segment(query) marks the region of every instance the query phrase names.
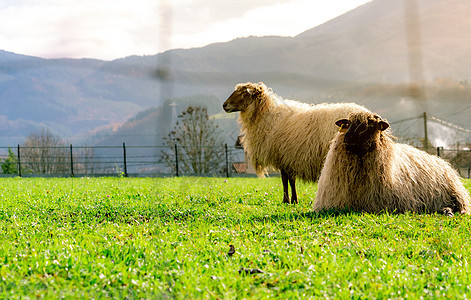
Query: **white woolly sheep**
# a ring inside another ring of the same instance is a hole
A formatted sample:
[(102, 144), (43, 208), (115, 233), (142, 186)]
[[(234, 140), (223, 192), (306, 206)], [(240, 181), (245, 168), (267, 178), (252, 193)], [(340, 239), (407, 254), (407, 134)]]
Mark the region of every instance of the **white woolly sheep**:
[(389, 124), (377, 114), (364, 112), (351, 114), (348, 119), (338, 120), (336, 123), (340, 128), (332, 143), (319, 179), (318, 188), (313, 210), (317, 212), (330, 208), (347, 209), (375, 213), (383, 212), (398, 213), (403, 213), (407, 211), (419, 213), (429, 213), (440, 212), (452, 217), (454, 212), (470, 213), (470, 195), (464, 187), (458, 174), (448, 163), (440, 158), (405, 144), (396, 143), (389, 129)]
[[(223, 107), (226, 112), (240, 112), (239, 119), (241, 126), (242, 137), (241, 141), (248, 159), (255, 168), (257, 175), (264, 176), (270, 167), (280, 171), (284, 190), (283, 199), (284, 203), (298, 203), (294, 179), (299, 178), (305, 181), (316, 181), (319, 177), (323, 162), (327, 153), (330, 143), (336, 132), (336, 127), (334, 123), (337, 119), (347, 117), (350, 112), (357, 111), (369, 111), (365, 108), (352, 103), (323, 104), (311, 105), (291, 100), (284, 100), (275, 94), (262, 83), (243, 83), (236, 85), (235, 90), (224, 103)], [(291, 202), (288, 193), (288, 181), (291, 187)]]

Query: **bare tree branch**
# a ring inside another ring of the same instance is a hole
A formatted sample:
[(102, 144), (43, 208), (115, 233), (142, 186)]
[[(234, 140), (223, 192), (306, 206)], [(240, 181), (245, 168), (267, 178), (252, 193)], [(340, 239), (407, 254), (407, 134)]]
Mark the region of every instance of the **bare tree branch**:
[(207, 108), (199, 106), (190, 106), (179, 115), (174, 128), (165, 139), (166, 144), (171, 148), (170, 152), (164, 152), (161, 158), (166, 161), (171, 168), (175, 168), (175, 144), (178, 148), (178, 154), (179, 168), (184, 172), (198, 174), (208, 174), (222, 171), (224, 158), (224, 150), (221, 138), (221, 131), (212, 119), (210, 120), (207, 112)]

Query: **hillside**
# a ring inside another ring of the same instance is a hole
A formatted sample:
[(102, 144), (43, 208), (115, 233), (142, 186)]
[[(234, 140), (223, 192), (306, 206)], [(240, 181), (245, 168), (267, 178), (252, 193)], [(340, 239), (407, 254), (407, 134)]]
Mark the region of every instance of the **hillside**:
[[(194, 96), (168, 99), (160, 107), (152, 107), (140, 112), (125, 122), (119, 127), (112, 131), (103, 131), (92, 140), (93, 144), (106, 145), (120, 145), (124, 140), (129, 145), (135, 146), (140, 145), (147, 145), (145, 146), (155, 145), (159, 146), (163, 144), (163, 140), (173, 128), (178, 116), (190, 105), (204, 106), (208, 107), (208, 114), (213, 115), (220, 111), (219, 99), (215, 96), (199, 95), (192, 95)], [(230, 125), (235, 125), (232, 121)], [(234, 118), (230, 119), (234, 121)]]
[[(90, 131), (101, 127), (116, 126), (140, 110), (147, 107), (132, 97), (125, 99), (116, 96), (105, 90), (91, 92), (87, 90), (88, 85), (83, 83), (85, 79), (104, 72), (100, 70), (106, 64), (102, 61), (94, 60), (81, 60), (61, 59), (49, 60), (33, 57), (24, 56), (0, 51), (0, 104), (2, 108), (0, 112), (0, 134), (3, 138), (2, 145), (13, 145), (21, 141), (18, 137), (26, 136), (32, 131), (42, 127), (47, 127), (60, 135), (68, 137), (86, 134)], [(128, 84), (126, 88), (132, 88)]]
[[(464, 0), (417, 0), (417, 7), (412, 0), (404, 7), (404, 1), (374, 0), (333, 20), (293, 37), (249, 37), (193, 49), (177, 49), (151, 56), (134, 56), (112, 61), (59, 59), (48, 60), (0, 51), (0, 135), (5, 136), (4, 141), (15, 144), (32, 130), (45, 126), (66, 137), (74, 137), (77, 141), (103, 128), (115, 128), (140, 111), (159, 106), (169, 99), (202, 95), (219, 98), (218, 110), (237, 82), (263, 81), (282, 97), (317, 103), (324, 101), (354, 101), (365, 105), (391, 120), (405, 119), (425, 111), (471, 128), (471, 116), (469, 110), (461, 112), (470, 102), (471, 88), (468, 83), (471, 79), (471, 45), (467, 42), (471, 36), (471, 2)], [(126, 124), (127, 136), (142, 130)], [(412, 90), (409, 85), (411, 81), (415, 84)]]

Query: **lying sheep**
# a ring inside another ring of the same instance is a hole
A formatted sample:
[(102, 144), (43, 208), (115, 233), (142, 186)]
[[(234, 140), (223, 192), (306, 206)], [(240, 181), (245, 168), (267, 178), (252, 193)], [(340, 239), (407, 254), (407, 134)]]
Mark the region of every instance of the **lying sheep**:
[[(276, 95), (262, 83), (245, 83), (236, 85), (235, 90), (222, 106), (227, 113), (240, 111), (239, 120), (243, 137), (241, 141), (248, 159), (255, 168), (257, 175), (262, 176), (266, 174), (267, 168), (274, 168), (281, 172), (284, 193), (283, 198), (283, 203), (298, 203), (294, 179), (299, 178), (306, 181), (315, 181), (318, 177), (331, 140), (335, 136), (336, 128), (334, 122), (340, 118), (347, 117), (350, 112), (357, 111), (369, 111), (365, 108), (352, 103), (311, 105), (289, 100), (284, 100)], [(291, 202), (288, 193), (288, 181), (291, 187)]]
[(470, 210), (470, 197), (456, 171), (444, 160), (408, 145), (395, 143), (388, 128), (389, 124), (376, 114), (365, 112), (351, 114), (348, 119), (342, 119), (335, 122), (340, 129), (332, 143), (319, 179), (318, 188), (313, 210), (317, 212), (331, 208), (343, 208), (374, 213), (382, 212), (401, 213), (408, 211), (419, 213), (429, 213), (440, 212), (451, 217), (456, 212), (469, 214)]

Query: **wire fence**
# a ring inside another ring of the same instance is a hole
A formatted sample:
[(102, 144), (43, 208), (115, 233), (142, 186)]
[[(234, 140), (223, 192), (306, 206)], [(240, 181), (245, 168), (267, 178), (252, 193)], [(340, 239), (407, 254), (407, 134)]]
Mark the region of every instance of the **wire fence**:
[(218, 176), (222, 177), (245, 176), (256, 176), (249, 165), (245, 160), (244, 151), (239, 147), (225, 145), (217, 146), (201, 146), (196, 149), (192, 147), (176, 145), (172, 147), (166, 146), (128, 146), (124, 142), (122, 146), (79, 146), (43, 147), (24, 147), (19, 145), (15, 147), (0, 147), (0, 161), (1, 169), (0, 176), (41, 177), (88, 177), (109, 176), (156, 177), (179, 176)]
[[(240, 147), (224, 145), (216, 146), (201, 146), (197, 148), (178, 145), (170, 146), (127, 146), (124, 142), (121, 146), (78, 146), (48, 147), (23, 147), (19, 145), (13, 148), (9, 147), (0, 147), (0, 161), (1, 169), (0, 176), (41, 177), (91, 177), (106, 176), (159, 177), (182, 176), (238, 177), (255, 176), (255, 171), (245, 159), (244, 150)], [(446, 149), (438, 147), (436, 154), (450, 162), (463, 178), (471, 178), (471, 150), (462, 150)]]
[(437, 147), (437, 156), (438, 156), (450, 162), (452, 166), (456, 169), (461, 176), (465, 178), (471, 178), (471, 149), (462, 150), (464, 149), (445, 149), (442, 147)]

